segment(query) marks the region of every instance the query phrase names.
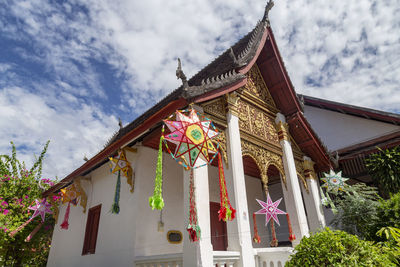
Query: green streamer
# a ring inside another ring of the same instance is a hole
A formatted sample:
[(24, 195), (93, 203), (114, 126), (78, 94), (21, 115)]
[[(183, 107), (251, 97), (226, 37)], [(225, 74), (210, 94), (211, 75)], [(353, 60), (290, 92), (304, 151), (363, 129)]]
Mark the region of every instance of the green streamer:
[(115, 194), (114, 198), (114, 202), (111, 209), (111, 213), (118, 214), (119, 214), (120, 210), (119, 204), (120, 196), (120, 188), (121, 184), (120, 171), (118, 171), (118, 176), (116, 186)]
[[(149, 197), (149, 203), (150, 207), (154, 210), (155, 209), (162, 210), (164, 206), (164, 201), (162, 195), (162, 167), (162, 151), (163, 135), (161, 135), (159, 146), (158, 157), (156, 171), (155, 184), (153, 196)], [(162, 132), (165, 131), (163, 127)]]

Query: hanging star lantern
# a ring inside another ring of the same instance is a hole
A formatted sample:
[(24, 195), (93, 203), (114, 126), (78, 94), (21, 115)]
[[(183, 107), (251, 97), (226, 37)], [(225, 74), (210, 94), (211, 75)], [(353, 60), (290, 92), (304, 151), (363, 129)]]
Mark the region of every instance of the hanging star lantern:
[(76, 202), (74, 203), (76, 206), (77, 202), (77, 198), (81, 195), (81, 192), (77, 190), (75, 184), (71, 184), (71, 185), (65, 188), (60, 190), (62, 195), (62, 203), (64, 204), (70, 202)]
[(41, 202), (37, 199), (35, 200), (36, 204), (35, 205), (28, 208), (28, 209), (33, 210), (34, 210), (34, 213), (31, 218), (32, 219), (38, 216), (39, 215), (41, 216), (42, 222), (44, 222), (46, 213), (52, 214), (53, 213), (50, 208), (51, 206), (51, 204), (47, 202), (48, 201), (44, 198)]
[(164, 122), (170, 131), (169, 134), (164, 135), (164, 140), (176, 144), (176, 149), (174, 153), (170, 152), (174, 159), (184, 158), (185, 163), (180, 163), (189, 168), (197, 168), (196, 163), (199, 158), (203, 159), (208, 164), (214, 159), (218, 152), (217, 148), (216, 148), (211, 140), (219, 134), (217, 130), (209, 119), (204, 117), (204, 120), (200, 120), (196, 111), (191, 109), (188, 116), (179, 111), (176, 111), (176, 120), (164, 120)]
[(323, 187), (325, 187), (328, 192), (332, 191), (336, 193), (339, 190), (344, 190), (345, 184), (344, 182), (350, 179), (348, 178), (342, 177), (342, 172), (335, 173), (333, 170), (330, 170), (329, 175), (328, 173), (324, 173), (324, 176), (326, 176), (320, 179), (325, 182), (322, 186)]
[(269, 194), (268, 192), (267, 198), (267, 202), (266, 202), (256, 199), (261, 206), (263, 208), (258, 211), (254, 213), (257, 214), (265, 214), (266, 216), (266, 222), (265, 224), (266, 226), (272, 217), (276, 223), (280, 226), (280, 224), (277, 215), (280, 214), (285, 214), (287, 213), (283, 211), (279, 209), (278, 210), (278, 205), (279, 205), (282, 199), (282, 198), (274, 202), (273, 203), (271, 199)]
[(132, 175), (132, 169), (126, 157), (125, 152), (123, 149), (121, 149), (116, 157), (112, 158), (113, 157), (110, 157), (110, 161), (112, 165), (112, 169), (111, 172), (114, 173), (120, 171), (122, 172), (124, 176), (128, 178), (128, 180), (131, 179)]

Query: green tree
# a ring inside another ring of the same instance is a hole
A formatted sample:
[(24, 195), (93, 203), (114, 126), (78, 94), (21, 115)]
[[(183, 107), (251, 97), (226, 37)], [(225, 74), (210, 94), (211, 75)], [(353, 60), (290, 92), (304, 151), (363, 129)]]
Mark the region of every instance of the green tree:
[(0, 266), (45, 266), (47, 260), (54, 222), (54, 220), (51, 215), (47, 215), (44, 225), (35, 235), (30, 242), (23, 241), (29, 234), (41, 221), (40, 216), (37, 217), (13, 237), (9, 237), (9, 233), (28, 220), (33, 213), (27, 208), (32, 205), (35, 199), (42, 199), (41, 193), (50, 187), (54, 183), (49, 179), (42, 179), (41, 175), (42, 171), (42, 164), (49, 142), (46, 143), (43, 150), (30, 169), (26, 168), (25, 163), (18, 160), (15, 146), (11, 141), (12, 149), (12, 155), (0, 155)]
[(380, 192), (383, 197), (388, 198), (391, 193), (396, 193), (400, 191), (400, 146), (390, 149), (383, 150), (379, 148), (379, 152), (373, 154), (365, 160), (367, 169), (369, 173), (372, 177), (376, 186), (379, 188)]
[(348, 187), (347, 192), (339, 191), (334, 198), (335, 205), (338, 211), (332, 222), (336, 227), (351, 234), (355, 234), (367, 240), (376, 240), (376, 225), (379, 220), (378, 209), (380, 205), (378, 193), (376, 188), (368, 186), (362, 183), (359, 183)]
[(381, 267), (397, 266), (393, 259), (393, 252), (390, 248), (378, 245), (371, 241), (360, 240), (358, 237), (339, 230), (333, 231), (326, 227), (323, 231), (314, 234), (309, 237), (303, 237), (299, 245), (296, 246), (295, 253), (286, 264), (285, 267), (300, 266), (335, 266), (339, 267), (362, 266)]

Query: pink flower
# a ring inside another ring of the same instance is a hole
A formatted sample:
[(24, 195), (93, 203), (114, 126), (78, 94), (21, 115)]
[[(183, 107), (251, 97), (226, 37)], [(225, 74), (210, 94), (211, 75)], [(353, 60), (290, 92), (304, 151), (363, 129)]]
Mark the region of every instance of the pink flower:
[(27, 195), (25, 195), (25, 199), (28, 199), (29, 196)]
[(4, 209), (3, 214), (6, 215), (10, 212), (9, 211), (8, 209)]
[(1, 205), (3, 206), (7, 206), (9, 204), (5, 201), (3, 201)]

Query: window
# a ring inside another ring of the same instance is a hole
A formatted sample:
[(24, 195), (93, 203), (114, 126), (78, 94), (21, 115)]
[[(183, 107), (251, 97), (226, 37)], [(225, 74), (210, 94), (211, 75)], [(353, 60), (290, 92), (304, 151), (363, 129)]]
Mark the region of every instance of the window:
[(90, 254), (94, 254), (95, 253), (98, 230), (101, 208), (101, 203), (100, 205), (90, 208), (88, 212), (87, 224), (86, 225), (84, 244), (83, 246), (82, 255)]

